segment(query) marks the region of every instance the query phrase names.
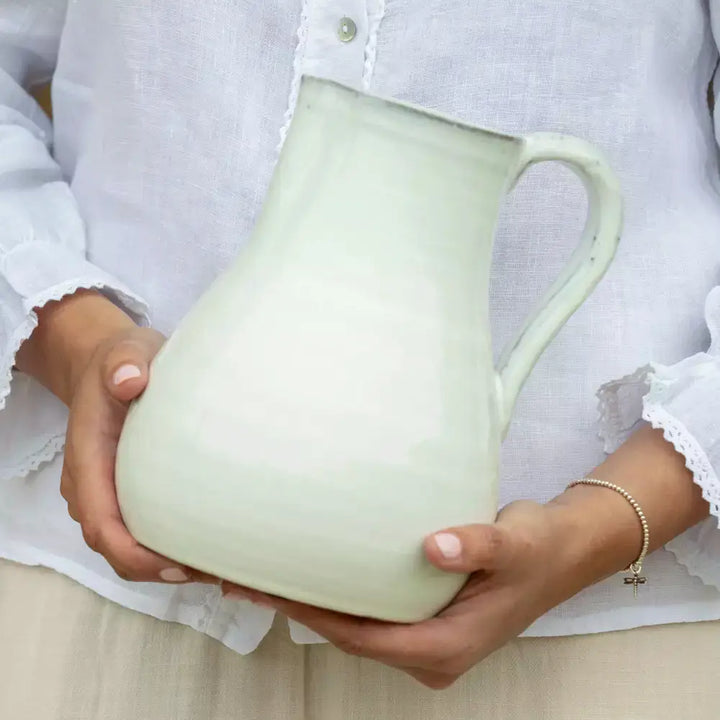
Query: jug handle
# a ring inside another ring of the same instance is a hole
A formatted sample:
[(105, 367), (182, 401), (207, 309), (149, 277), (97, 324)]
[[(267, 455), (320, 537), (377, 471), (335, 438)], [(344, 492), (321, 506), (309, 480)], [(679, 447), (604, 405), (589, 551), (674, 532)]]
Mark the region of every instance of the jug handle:
[(542, 353), (568, 319), (590, 294), (606, 271), (614, 257), (622, 227), (623, 205), (618, 179), (598, 150), (588, 143), (574, 137), (551, 133), (536, 133), (523, 137), (524, 146), (518, 169), (511, 183), (511, 188), (530, 166), (539, 162), (556, 161), (566, 165), (582, 180), (588, 194), (588, 214), (581, 241), (560, 275), (544, 295), (525, 323), (501, 354), (496, 373), (501, 431), (503, 439), (507, 433), (516, 399), (528, 375)]

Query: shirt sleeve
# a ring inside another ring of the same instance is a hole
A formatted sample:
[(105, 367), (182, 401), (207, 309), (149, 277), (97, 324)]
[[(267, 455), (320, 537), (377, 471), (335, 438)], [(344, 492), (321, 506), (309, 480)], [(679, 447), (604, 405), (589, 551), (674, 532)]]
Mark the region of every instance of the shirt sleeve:
[(69, 186), (52, 156), (52, 124), (27, 90), (33, 85), (48, 81), (52, 76), (66, 11), (67, 0), (28, 0), (0, 4), (0, 479), (26, 474), (60, 450), (66, 422), (64, 407), (52, 395), (29, 378), (13, 370), (15, 354), (37, 325), (36, 309), (81, 288), (97, 288), (139, 320), (147, 316), (145, 303), (121, 283), (85, 258), (86, 241), (83, 223)]
[[(689, 572), (707, 584), (720, 589), (720, 285), (709, 293), (705, 306), (705, 317), (711, 340), (707, 351), (693, 355), (672, 366), (651, 363), (628, 376), (604, 385), (598, 392), (600, 417), (600, 436), (604, 440), (606, 452), (612, 452), (624, 441), (640, 422), (644, 421), (663, 431), (664, 436), (686, 460), (686, 465), (710, 506), (710, 517), (668, 543), (666, 547)], [(712, 30), (717, 43), (720, 39), (720, 0), (710, 0), (709, 6)], [(720, 113), (716, 111), (714, 117), (716, 139), (720, 140)], [(718, 90), (718, 72), (712, 82)]]
[(691, 573), (707, 584), (720, 588), (720, 287), (715, 287), (707, 297), (705, 315), (711, 338), (710, 347), (671, 366), (653, 363), (639, 369), (633, 374), (606, 384), (598, 392), (600, 416), (600, 436), (605, 441), (605, 452), (612, 452), (620, 446), (641, 421), (663, 431), (664, 436), (685, 458), (686, 464), (710, 506), (711, 516), (665, 545)]

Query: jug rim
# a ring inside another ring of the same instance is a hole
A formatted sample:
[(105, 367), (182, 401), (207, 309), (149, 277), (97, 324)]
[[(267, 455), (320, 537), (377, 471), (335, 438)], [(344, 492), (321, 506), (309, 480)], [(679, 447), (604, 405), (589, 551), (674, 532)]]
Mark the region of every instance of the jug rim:
[(477, 125), (442, 112), (426, 108), (414, 103), (364, 91), (337, 81), (308, 73), (304, 73), (301, 78), (301, 89), (308, 86), (317, 85), (334, 87), (350, 94), (380, 103), (390, 105), (455, 127), (462, 130), (467, 130), (477, 134), (495, 137), (507, 141), (522, 142), (522, 137), (495, 129)]

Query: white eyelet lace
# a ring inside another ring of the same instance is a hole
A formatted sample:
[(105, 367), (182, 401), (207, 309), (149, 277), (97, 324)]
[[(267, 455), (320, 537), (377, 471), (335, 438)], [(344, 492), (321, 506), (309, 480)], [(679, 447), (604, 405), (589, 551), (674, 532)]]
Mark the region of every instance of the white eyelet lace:
[[(612, 452), (619, 447), (639, 423), (644, 420), (656, 429), (662, 430), (664, 438), (685, 458), (686, 467), (692, 472), (694, 482), (701, 488), (703, 497), (709, 504), (713, 517), (675, 538), (665, 546), (687, 570), (692, 575), (707, 584), (720, 588), (720, 564), (717, 559), (720, 552), (720, 480), (702, 447), (684, 424), (666, 409), (665, 405), (677, 381), (670, 370), (652, 366), (645, 366), (628, 376), (604, 385), (598, 392), (599, 430), (606, 452)], [(694, 362), (695, 368), (702, 371), (705, 355)], [(693, 375), (692, 360), (684, 372)]]
[[(106, 290), (117, 298), (124, 308), (134, 315), (144, 324), (149, 324), (145, 302), (127, 290), (108, 287), (107, 283), (93, 278), (78, 278), (53, 287), (44, 293), (29, 300), (29, 305), (34, 308), (41, 308), (51, 301), (58, 301), (80, 289), (95, 289)], [(0, 466), (0, 480), (18, 477), (24, 477), (35, 471), (43, 464), (51, 461), (63, 448), (65, 437), (65, 427), (58, 427), (37, 437), (34, 450), (21, 458), (7, 459)], [(5, 410), (13, 379), (13, 368), (16, 356), (23, 343), (31, 336), (38, 324), (37, 314), (34, 310), (29, 312), (23, 323), (15, 330), (6, 351), (0, 359), (0, 411)]]
[(653, 428), (662, 430), (665, 437), (685, 459), (687, 468), (693, 473), (694, 481), (702, 488), (703, 496), (710, 504), (712, 513), (720, 518), (720, 480), (702, 448), (683, 424), (665, 409), (663, 402), (674, 382), (659, 374), (653, 366), (648, 365), (640, 368), (632, 374), (603, 386), (598, 393), (599, 433), (604, 442), (605, 452), (612, 452), (619, 447), (641, 420), (648, 422)]
[(651, 366), (647, 365), (640, 368), (631, 374), (603, 385), (597, 393), (598, 403), (598, 433), (604, 444), (604, 451), (609, 454), (613, 452), (622, 444), (642, 418), (643, 400), (649, 389), (649, 376), (652, 371)]
[(36, 471), (43, 465), (53, 460), (64, 448), (66, 436), (64, 430), (46, 439), (38, 439), (38, 449), (30, 454), (10, 463), (0, 465), (0, 481), (8, 480), (14, 478), (25, 478), (31, 473)]
[(654, 428), (662, 430), (664, 438), (673, 445), (677, 452), (684, 456), (686, 466), (693, 474), (695, 483), (701, 487), (703, 497), (710, 505), (711, 513), (720, 518), (720, 482), (704, 451), (683, 424), (669, 413), (653, 398), (659, 391), (658, 387), (654, 387), (652, 380), (650, 390), (645, 398), (642, 417)]

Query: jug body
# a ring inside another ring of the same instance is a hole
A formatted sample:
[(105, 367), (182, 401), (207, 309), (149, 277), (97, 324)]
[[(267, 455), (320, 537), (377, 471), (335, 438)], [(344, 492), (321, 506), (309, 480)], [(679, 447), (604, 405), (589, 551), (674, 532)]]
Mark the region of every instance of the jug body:
[[(437, 570), (425, 559), (421, 545), (428, 534), (453, 526), (493, 521), (496, 514), (499, 447), (517, 391), (544, 346), (598, 280), (613, 253), (620, 215), (595, 210), (617, 197), (613, 184), (599, 182), (595, 156), (582, 150), (582, 170), (600, 201), (591, 196), (592, 210), (584, 243), (533, 324), (522, 329), (500, 373), (494, 367), (488, 319), (488, 291), (493, 233), (501, 199), (530, 158), (527, 140), (474, 128), (404, 105), (371, 97), (329, 82), (307, 78), (301, 87), (294, 119), (254, 233), (234, 262), (194, 306), (152, 364), (149, 387), (129, 412), (117, 451), (116, 484), (124, 523), (140, 543), (177, 561), (248, 587), (342, 612), (408, 623), (432, 616), (453, 599), (466, 577)], [(549, 160), (545, 139), (533, 151)], [(553, 157), (567, 153), (552, 138)], [(610, 214), (609, 227), (594, 227)]]
[(154, 363), (149, 388), (130, 413), (119, 448), (117, 486), (125, 521), (140, 543), (177, 560), (254, 588), (357, 614), (408, 622), (433, 614), (451, 598), (463, 582), (462, 576), (440, 573), (424, 560), (421, 547), (425, 535), (449, 526), (495, 518), (499, 426), (487, 312), (488, 281), (493, 228), (508, 176), (508, 156), (518, 151), (515, 139), (489, 136), (479, 143), (471, 131), (334, 85), (312, 80), (302, 88), (297, 113), (254, 235), (235, 262), (190, 312)]

